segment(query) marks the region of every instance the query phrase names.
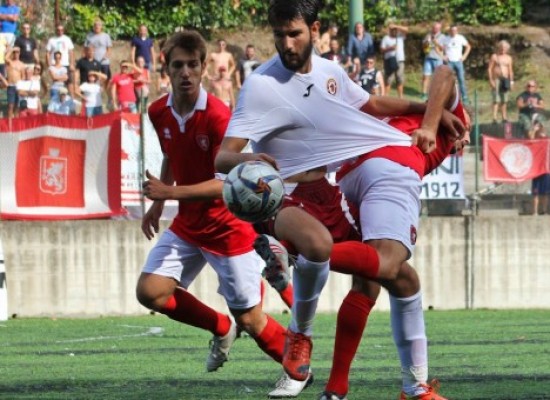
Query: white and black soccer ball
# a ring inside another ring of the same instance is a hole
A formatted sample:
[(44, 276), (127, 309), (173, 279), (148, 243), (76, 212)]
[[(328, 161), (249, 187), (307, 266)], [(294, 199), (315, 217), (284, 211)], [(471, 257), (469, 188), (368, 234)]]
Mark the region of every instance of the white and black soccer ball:
[(230, 211), (239, 219), (253, 223), (263, 221), (275, 215), (281, 206), (284, 198), (284, 186), (282, 178), (276, 170), (269, 164), (261, 161), (248, 161), (240, 164), (233, 168), (227, 176), (223, 186), (223, 200)]

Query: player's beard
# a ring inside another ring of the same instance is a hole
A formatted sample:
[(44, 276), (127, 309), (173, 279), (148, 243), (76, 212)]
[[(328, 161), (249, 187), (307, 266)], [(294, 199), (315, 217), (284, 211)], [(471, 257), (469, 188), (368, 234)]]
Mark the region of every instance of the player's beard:
[(311, 40), (301, 53), (283, 52), (277, 48), (279, 55), (284, 66), (288, 69), (292, 71), (297, 71), (301, 69), (308, 61), (312, 53), (313, 49), (313, 43)]

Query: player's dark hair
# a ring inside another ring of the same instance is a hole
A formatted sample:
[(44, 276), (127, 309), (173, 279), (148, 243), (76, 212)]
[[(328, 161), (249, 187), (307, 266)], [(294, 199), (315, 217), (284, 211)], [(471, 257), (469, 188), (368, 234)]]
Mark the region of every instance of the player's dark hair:
[(207, 52), (206, 42), (199, 32), (192, 30), (184, 30), (176, 33), (167, 39), (162, 48), (162, 51), (165, 57), (166, 64), (170, 64), (170, 59), (171, 53), (175, 48), (179, 48), (191, 53), (199, 50), (200, 60), (202, 64), (205, 61)]
[(318, 13), (323, 4), (323, 0), (271, 0), (268, 12), (268, 20), (270, 25), (274, 26), (286, 23), (298, 19), (303, 19), (308, 26), (312, 25), (316, 21), (318, 20)]

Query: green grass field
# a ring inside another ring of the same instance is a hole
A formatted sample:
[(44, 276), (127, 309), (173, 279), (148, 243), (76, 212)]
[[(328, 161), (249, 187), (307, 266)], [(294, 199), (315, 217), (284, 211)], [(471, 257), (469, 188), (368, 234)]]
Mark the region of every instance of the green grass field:
[[(208, 351), (209, 334), (174, 322), (161, 315), (136, 317), (115, 317), (91, 319), (14, 319), (0, 323), (0, 400), (36, 399), (88, 399), (92, 400), (129, 399), (171, 400), (176, 399), (263, 399), (280, 375), (280, 367), (261, 352), (252, 339), (245, 337), (237, 341), (230, 356), (230, 361), (218, 372), (206, 374), (204, 362)], [(430, 374), (442, 381), (441, 393), (455, 400), (507, 399), (550, 399), (550, 310), (500, 311), (427, 311), (426, 319), (430, 348)], [(397, 399), (400, 388), (399, 369), (396, 352), (391, 337), (388, 312), (374, 312), (371, 316), (366, 334), (352, 370), (350, 399)], [(301, 395), (301, 399), (315, 399), (322, 390), (330, 368), (336, 315), (319, 315), (315, 327), (313, 366), (316, 382)], [(275, 315), (286, 325), (289, 315)]]

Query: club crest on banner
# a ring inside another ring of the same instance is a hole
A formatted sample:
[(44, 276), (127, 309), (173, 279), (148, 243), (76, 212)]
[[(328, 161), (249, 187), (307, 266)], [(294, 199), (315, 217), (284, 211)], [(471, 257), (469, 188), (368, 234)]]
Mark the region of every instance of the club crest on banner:
[(514, 143), (505, 146), (502, 150), (500, 157), (504, 167), (509, 174), (516, 178), (521, 178), (531, 171), (533, 163), (533, 156), (531, 150), (526, 146), (520, 143)]
[(45, 193), (49, 193), (54, 195), (59, 194), (63, 194), (67, 192), (67, 158), (63, 157), (59, 157), (60, 150), (55, 148), (49, 148), (49, 155), (43, 155), (40, 159), (40, 190)]

